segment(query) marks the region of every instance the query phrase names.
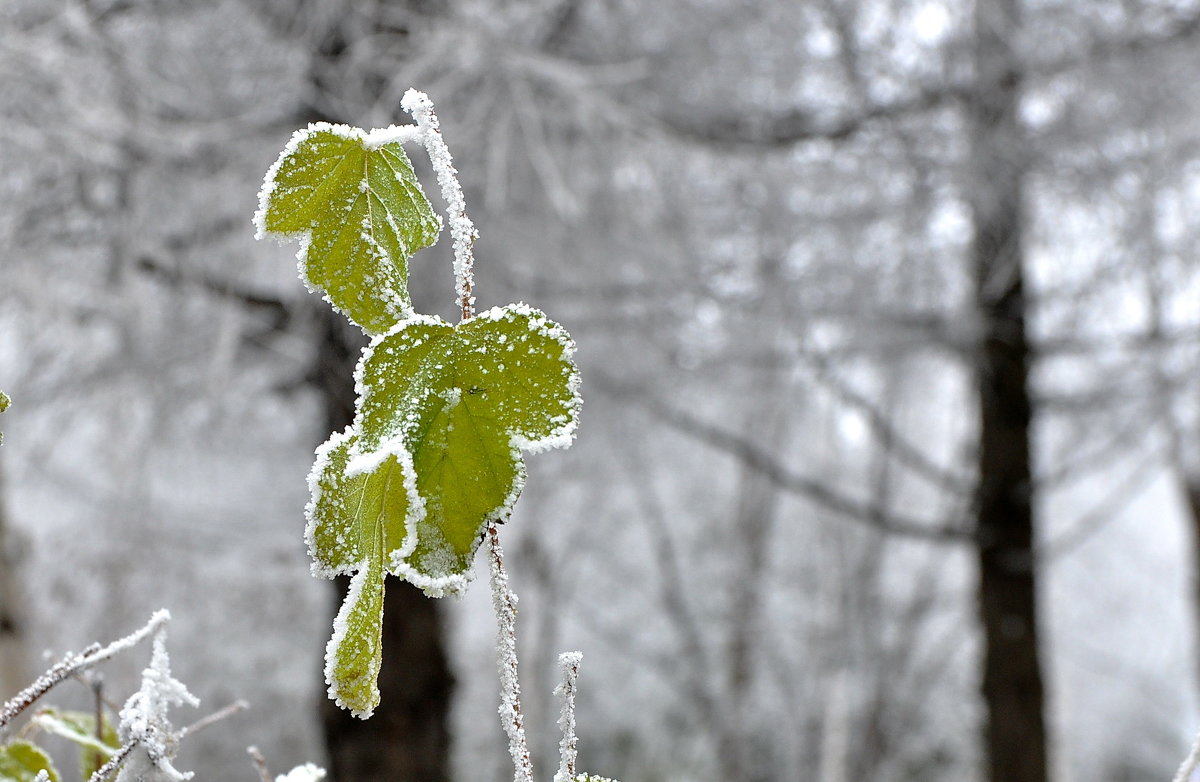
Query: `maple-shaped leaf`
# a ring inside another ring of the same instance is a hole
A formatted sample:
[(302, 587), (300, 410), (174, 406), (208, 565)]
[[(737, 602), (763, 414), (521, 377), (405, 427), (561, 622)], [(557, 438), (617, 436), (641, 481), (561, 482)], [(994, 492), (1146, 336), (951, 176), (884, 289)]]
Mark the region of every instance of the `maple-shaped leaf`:
[(360, 395), (355, 425), (358, 440), (347, 450), (351, 466), (377, 464), (383, 455), (407, 450), (411, 457), (425, 514), (415, 521), (415, 548), (393, 555), (393, 568), (432, 596), (459, 591), (468, 583), (470, 564), (487, 522), (507, 518), (524, 484), (522, 452), (569, 446), (577, 426), (579, 406), (579, 375), (573, 360), (574, 343), (564, 329), (540, 312), (522, 304), (492, 309), (456, 326), (434, 317), (414, 316), (377, 339), (365, 350), (356, 373)]
[(412, 255), (436, 241), (442, 223), (422, 191), (405, 152), (391, 130), (366, 132), (349, 126), (316, 123), (296, 132), (265, 178), (254, 220), (260, 237), (266, 234), (300, 239), (298, 256), (301, 277), (310, 288), (322, 291), (333, 306), (371, 335), (385, 332), (411, 312), (407, 262)]
[(15, 741), (0, 746), (0, 782), (34, 782), (40, 772), (45, 770), (51, 782), (59, 782), (59, 776), (49, 756), (41, 749), (35, 745), (26, 741)]
[(313, 561), (313, 574), (330, 578), (340, 574), (353, 575), (348, 592), (334, 623), (334, 632), (327, 646), (325, 672), (329, 695), (336, 703), (364, 719), (370, 716), (380, 699), (377, 682), (382, 662), (382, 627), (385, 572), (394, 553), (406, 554), (415, 544), (413, 528), (421, 515), (422, 503), (418, 493), (408, 453), (380, 453), (379, 461), (365, 469), (349, 470), (349, 454), (356, 441), (352, 428), (331, 437), (319, 450), (309, 480), (312, 498), (307, 508), (306, 538)]

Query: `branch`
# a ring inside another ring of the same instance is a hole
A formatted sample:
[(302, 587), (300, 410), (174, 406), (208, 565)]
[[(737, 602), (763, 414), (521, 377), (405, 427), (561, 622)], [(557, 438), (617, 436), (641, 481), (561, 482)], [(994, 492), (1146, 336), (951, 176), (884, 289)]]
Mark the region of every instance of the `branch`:
[(631, 401), (654, 414), (657, 420), (684, 434), (732, 456), (748, 467), (760, 473), (773, 485), (782, 490), (801, 496), (823, 508), (855, 522), (882, 532), (938, 542), (961, 543), (975, 540), (972, 533), (958, 525), (938, 523), (905, 515), (880, 513), (878, 509), (835, 490), (824, 481), (794, 472), (748, 437), (711, 424), (687, 413), (659, 402), (644, 392), (619, 385), (593, 374), (592, 386), (627, 401)]
[(508, 586), (508, 580), (503, 561), (503, 552), (499, 541), (497, 525), (493, 522), (488, 525), (486, 532), (489, 545), (490, 563), (490, 580), (494, 608), (497, 619), (497, 662), (501, 687), (501, 704), (499, 710), (503, 727), (509, 739), (509, 749), (514, 765), (514, 782), (533, 782), (533, 772), (529, 749), (523, 725), (523, 715), (521, 706), (515, 631), (517, 597)]
[(854, 136), (877, 123), (906, 118), (967, 100), (974, 96), (990, 92), (1006, 80), (1015, 79), (1021, 81), (1037, 78), (1049, 78), (1071, 70), (1118, 58), (1135, 57), (1165, 45), (1186, 40), (1200, 33), (1200, 15), (1181, 19), (1165, 32), (1145, 34), (1118, 40), (1098, 41), (1081, 54), (1052, 61), (1029, 63), (1015, 72), (1004, 73), (985, 80), (972, 79), (961, 82), (920, 87), (915, 94), (898, 100), (867, 105), (853, 113), (833, 118), (820, 118), (812, 108), (795, 108), (778, 111), (755, 112), (744, 110), (695, 118), (669, 114), (658, 117), (658, 122), (666, 130), (678, 136), (707, 145), (729, 145), (777, 149), (817, 140), (840, 141)]
[(139, 741), (133, 740), (124, 745), (99, 768), (91, 775), (88, 782), (103, 782), (126, 760), (129, 755), (138, 745)]
[(473, 276), (473, 260), (472, 247), (479, 234), (466, 212), (465, 200), (451, 156), (440, 131), (440, 124), (431, 101), (425, 93), (410, 89), (404, 95), (401, 104), (415, 119), (419, 139), (426, 149), (438, 180), (443, 197), (446, 202), (454, 253), (455, 286), (463, 322), (474, 315)]
[(560, 743), (560, 768), (554, 778), (554, 782), (572, 782), (576, 773), (577, 747), (577, 738), (575, 730), (575, 697), (580, 664), (583, 656), (580, 652), (567, 652), (559, 655), (559, 663), (562, 679), (555, 692), (562, 700), (562, 707), (558, 723), (562, 736)]
[(125, 637), (102, 648), (95, 644), (81, 652), (69, 654), (39, 677), (30, 685), (6, 703), (0, 711), (0, 731), (16, 717), (52, 688), (66, 679), (73, 677), (131, 647), (155, 632), (169, 621), (171, 615), (165, 609), (154, 614), (145, 626)]

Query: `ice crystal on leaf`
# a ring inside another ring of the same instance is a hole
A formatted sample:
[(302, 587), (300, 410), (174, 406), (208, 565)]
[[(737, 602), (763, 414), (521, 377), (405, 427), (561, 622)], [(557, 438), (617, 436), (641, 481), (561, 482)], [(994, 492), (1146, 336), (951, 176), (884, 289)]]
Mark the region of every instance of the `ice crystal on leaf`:
[(463, 589), (486, 522), (507, 518), (524, 484), (522, 453), (569, 445), (577, 427), (579, 376), (573, 360), (574, 344), (565, 331), (541, 312), (521, 304), (492, 309), (456, 326), (436, 318), (418, 316), (397, 325), (390, 333), (375, 339), (364, 353), (357, 374), (360, 396), (355, 426), (357, 441), (349, 448), (351, 472), (397, 450), (410, 452), (424, 514), (416, 523), (415, 545), (410, 551), (396, 547), (392, 560), (397, 571), (433, 595)]
[(267, 174), (260, 195), (260, 207), (254, 219), (260, 237), (266, 234), (300, 239), (299, 257), (301, 276), (309, 287), (324, 292), (332, 305), (370, 334), (382, 333), (411, 313), (407, 261), (415, 252), (436, 242), (441, 223), (421, 189), (409, 161), (393, 129), (368, 133), (348, 126), (317, 123), (297, 132)]
[(325, 673), (331, 699), (361, 718), (369, 717), (379, 702), (378, 675), (382, 662), (382, 627), (385, 572), (392, 554), (409, 552), (415, 543), (413, 527), (422, 515), (422, 503), (416, 492), (416, 483), (409, 455), (402, 450), (384, 455), (371, 471), (352, 473), (348, 470), (349, 455), (357, 441), (352, 429), (335, 435), (320, 448), (309, 480), (312, 498), (307, 509), (308, 522), (306, 536), (313, 563), (313, 574), (331, 578), (340, 574), (353, 574), (350, 589), (336, 618), (333, 635), (327, 647)]

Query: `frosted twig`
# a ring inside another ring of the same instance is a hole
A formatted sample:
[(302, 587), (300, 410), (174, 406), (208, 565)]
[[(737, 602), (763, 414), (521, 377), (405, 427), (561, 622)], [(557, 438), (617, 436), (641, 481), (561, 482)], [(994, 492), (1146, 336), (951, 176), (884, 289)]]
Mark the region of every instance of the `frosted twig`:
[(575, 731), (575, 695), (582, 654), (576, 651), (559, 654), (558, 662), (561, 670), (562, 680), (554, 692), (562, 699), (562, 706), (558, 723), (561, 731), (560, 750), (560, 766), (553, 782), (570, 782), (575, 776), (577, 753), (577, 737)]
[(89, 782), (104, 782), (126, 759), (139, 743), (139, 740), (132, 740), (125, 744), (89, 777)]
[(410, 88), (402, 98), (401, 107), (414, 117), (419, 132), (418, 136), (428, 153), (446, 203), (454, 254), (455, 288), (463, 320), (469, 320), (474, 314), (473, 277), (473, 243), (479, 237), (476, 229), (466, 212), (465, 200), (450, 153), (441, 135), (439, 121), (434, 111), (433, 103), (425, 93)]
[(1177, 771), (1172, 782), (1189, 782), (1193, 773), (1200, 764), (1200, 735), (1197, 735), (1189, 754)]
[(161, 628), (170, 618), (169, 611), (161, 610), (154, 614), (145, 626), (125, 637), (102, 648), (96, 643), (79, 653), (70, 653), (40, 676), (31, 684), (7, 702), (0, 709), (0, 730), (4, 729), (10, 722), (49, 690), (64, 680), (72, 677), (132, 647)]
[(509, 739), (509, 749), (514, 765), (514, 782), (533, 782), (532, 764), (524, 728), (521, 705), (515, 630), (517, 597), (509, 587), (496, 523), (492, 522), (486, 527), (490, 553), (490, 580), (493, 604), (497, 619), (497, 662), (501, 688), (501, 703), (499, 710), (502, 725)]
[(249, 708), (249, 702), (240, 699), (204, 717), (178, 731), (177, 737), (180, 741), (186, 736), (200, 731), (215, 723), (234, 715)]
[(246, 748), (249, 754), (262, 782), (273, 782), (268, 766), (264, 757), (257, 747), (253, 745)]

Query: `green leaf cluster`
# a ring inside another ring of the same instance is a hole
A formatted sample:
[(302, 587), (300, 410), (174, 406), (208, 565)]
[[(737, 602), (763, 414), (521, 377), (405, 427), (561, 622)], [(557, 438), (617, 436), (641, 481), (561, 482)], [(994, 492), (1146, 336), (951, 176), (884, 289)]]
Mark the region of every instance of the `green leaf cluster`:
[(325, 655), (330, 698), (359, 716), (368, 718), (379, 701), (377, 679), (382, 659), (381, 628), (386, 574), (403, 577), (435, 596), (461, 592), (469, 581), (472, 562), (487, 524), (507, 519), (526, 479), (522, 453), (570, 445), (577, 425), (580, 402), (573, 341), (563, 328), (524, 303), (495, 308), (458, 324), (412, 312), (407, 286), (409, 256), (436, 241), (440, 226), (394, 133), (318, 123), (296, 133), (265, 179), (255, 220), (261, 234), (299, 239), (301, 278), (372, 337), (356, 369), (358, 397), (354, 424), (319, 447), (309, 481), (306, 536), (315, 576), (353, 576)]

